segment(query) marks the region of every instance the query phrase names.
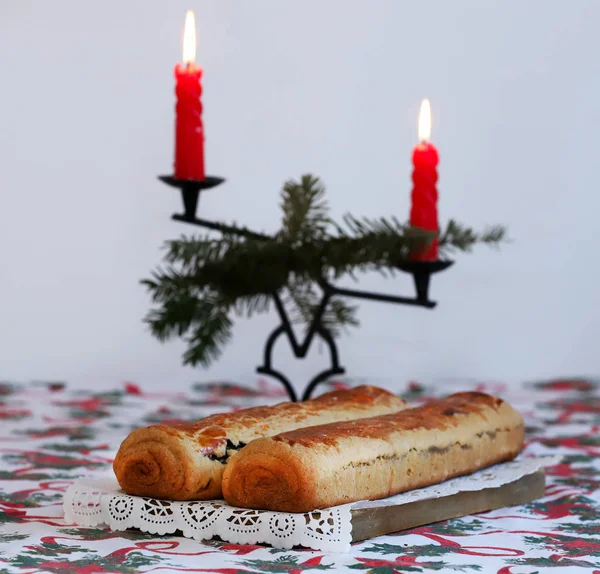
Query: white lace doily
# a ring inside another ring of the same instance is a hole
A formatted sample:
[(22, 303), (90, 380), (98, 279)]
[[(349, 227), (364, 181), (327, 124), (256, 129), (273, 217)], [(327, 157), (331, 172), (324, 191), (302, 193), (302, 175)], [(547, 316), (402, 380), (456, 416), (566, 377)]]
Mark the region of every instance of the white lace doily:
[(218, 536), (225, 541), (241, 544), (265, 543), (277, 548), (289, 549), (297, 545), (321, 551), (348, 552), (351, 541), (351, 509), (380, 507), (393, 505), (398, 506), (419, 500), (448, 496), (463, 491), (472, 491), (496, 487), (515, 481), (544, 467), (557, 464), (561, 457), (535, 457), (505, 463), (436, 485), (376, 501), (364, 501), (303, 514), (251, 510), (232, 507), (221, 501), (175, 502), (125, 495), (112, 474), (94, 478), (82, 478), (69, 487), (64, 496), (63, 507), (66, 521), (89, 527), (106, 523), (113, 531), (137, 528), (146, 532), (163, 535), (181, 531), (185, 537), (197, 540), (205, 540)]
[(71, 485), (65, 493), (63, 504), (65, 520), (84, 526), (107, 524), (113, 530), (124, 530), (128, 528), (137, 528), (143, 531), (162, 535), (181, 531), (185, 537), (201, 540), (206, 540), (218, 536), (225, 541), (241, 544), (265, 543), (277, 548), (289, 549), (296, 545), (320, 550), (343, 551), (350, 547), (351, 537), (351, 504), (300, 514), (243, 509), (230, 506), (223, 500), (195, 502), (178, 502), (126, 495), (121, 490), (113, 475), (97, 479), (83, 478)]
[(532, 474), (545, 467), (557, 464), (563, 459), (559, 456), (545, 456), (530, 458), (522, 458), (490, 467), (465, 476), (449, 480), (436, 485), (411, 491), (383, 499), (371, 501), (362, 501), (354, 504), (353, 508), (358, 509), (400, 505), (433, 498), (439, 498), (449, 496), (466, 491), (476, 491), (488, 488), (496, 488), (515, 481), (527, 475)]

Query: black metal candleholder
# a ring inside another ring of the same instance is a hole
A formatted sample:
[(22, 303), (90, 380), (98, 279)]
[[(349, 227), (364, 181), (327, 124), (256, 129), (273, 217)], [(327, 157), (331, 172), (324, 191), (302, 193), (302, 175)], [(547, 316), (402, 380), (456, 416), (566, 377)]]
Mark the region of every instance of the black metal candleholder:
[[(337, 296), (416, 306), (432, 309), (436, 306), (436, 302), (429, 299), (430, 276), (449, 268), (454, 262), (449, 260), (431, 261), (422, 261), (400, 260), (393, 266), (397, 269), (413, 275), (416, 293), (416, 297), (406, 297), (337, 287), (324, 280), (319, 282), (323, 295), (302, 342), (297, 339), (279, 293), (275, 292), (271, 294), (281, 322), (268, 337), (265, 345), (262, 365), (256, 368), (258, 373), (271, 376), (280, 381), (285, 388), (292, 401), (297, 401), (298, 397), (289, 379), (282, 373), (273, 367), (272, 357), (275, 343), (280, 336), (286, 336), (296, 358), (304, 358), (307, 354), (314, 338), (317, 334), (328, 347), (330, 356), (330, 367), (317, 374), (309, 383), (303, 393), (301, 400), (308, 399), (318, 384), (335, 375), (345, 374), (345, 369), (340, 366), (338, 349), (333, 336), (322, 324), (322, 317), (332, 297)], [(196, 217), (200, 193), (223, 183), (226, 179), (214, 176), (207, 176), (203, 181), (187, 180), (179, 180), (167, 174), (158, 178), (171, 187), (180, 189), (182, 197), (184, 213), (172, 215), (171, 219), (226, 233), (235, 234), (239, 236), (270, 240), (270, 236), (247, 229), (241, 229), (202, 219)]]

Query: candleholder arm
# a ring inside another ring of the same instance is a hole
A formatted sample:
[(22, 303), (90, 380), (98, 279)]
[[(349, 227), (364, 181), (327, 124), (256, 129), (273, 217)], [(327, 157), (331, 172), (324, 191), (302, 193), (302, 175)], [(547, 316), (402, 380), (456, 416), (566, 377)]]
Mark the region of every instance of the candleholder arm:
[(273, 237), (245, 228), (241, 228), (230, 226), (224, 224), (201, 219), (195, 217), (189, 218), (184, 215), (178, 214), (173, 214), (171, 218), (176, 221), (187, 223), (208, 229), (220, 232), (224, 234), (253, 239), (269, 240)]
[(438, 304), (434, 301), (431, 301), (426, 298), (411, 298), (402, 296), (398, 296), (381, 293), (357, 290), (345, 288), (339, 288), (324, 281), (322, 286), (333, 294), (331, 295), (360, 299), (399, 304), (417, 306), (433, 309)]

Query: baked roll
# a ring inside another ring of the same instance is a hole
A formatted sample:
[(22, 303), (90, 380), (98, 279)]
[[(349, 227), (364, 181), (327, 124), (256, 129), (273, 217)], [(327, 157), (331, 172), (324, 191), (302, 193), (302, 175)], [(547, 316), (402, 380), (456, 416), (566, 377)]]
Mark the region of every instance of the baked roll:
[(380, 499), (406, 491), (430, 485), (514, 458), (522, 449), (524, 438), (524, 424), (520, 415), (509, 405), (500, 399), (482, 393), (469, 392), (455, 394), (443, 399), (397, 413), (365, 419), (310, 427), (255, 440), (239, 451), (228, 464), (223, 477), (223, 495), (230, 505), (248, 508), (292, 512), (307, 512), (355, 501)]
[(167, 425), (157, 425), (133, 430), (120, 446), (113, 464), (114, 472), (121, 487), (127, 494), (174, 500), (205, 500), (222, 498), (221, 477), (231, 455), (254, 439), (308, 426), (391, 413), (409, 407), (406, 402), (388, 391), (370, 386), (361, 386), (351, 389), (330, 392), (314, 399), (299, 403), (282, 403), (273, 406), (244, 409), (233, 413), (211, 415), (194, 423)]

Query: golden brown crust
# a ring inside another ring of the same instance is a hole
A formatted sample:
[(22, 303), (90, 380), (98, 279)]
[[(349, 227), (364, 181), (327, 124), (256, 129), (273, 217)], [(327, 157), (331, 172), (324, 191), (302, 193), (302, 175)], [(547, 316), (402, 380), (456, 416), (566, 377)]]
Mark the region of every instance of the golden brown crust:
[(524, 438), (524, 426), (521, 416), (502, 400), (480, 393), (458, 393), (449, 397), (398, 413), (354, 421), (335, 423), (300, 429), (253, 441), (234, 456), (224, 472), (222, 487), (225, 500), (235, 506), (293, 512), (304, 512), (359, 500), (380, 498), (432, 484), (513, 458), (521, 451)]
[(241, 410), (236, 412), (212, 415), (194, 423), (152, 426), (134, 430), (123, 442), (114, 460), (113, 469), (122, 489), (129, 494), (175, 500), (207, 500), (221, 497), (221, 477), (229, 456), (254, 439), (310, 425), (347, 420), (394, 412), (409, 407), (403, 400), (385, 390), (370, 386), (362, 386), (351, 389), (327, 393), (315, 399), (301, 403), (282, 403), (269, 407), (258, 407)]
[(358, 424), (354, 421), (336, 423), (335, 426), (329, 425), (326, 430), (321, 426), (313, 426), (279, 434), (273, 439), (292, 445), (297, 444), (308, 447), (314, 444), (327, 444), (334, 445), (338, 443), (340, 438), (349, 436), (387, 439), (391, 434), (401, 431), (412, 431), (422, 429), (428, 429), (445, 430), (461, 424), (462, 417), (456, 415), (474, 415), (485, 416), (486, 410), (496, 409), (503, 404), (503, 400), (481, 393), (473, 392), (457, 393), (439, 401), (433, 401), (420, 407), (404, 410), (401, 417), (395, 416), (381, 416), (363, 420)]

